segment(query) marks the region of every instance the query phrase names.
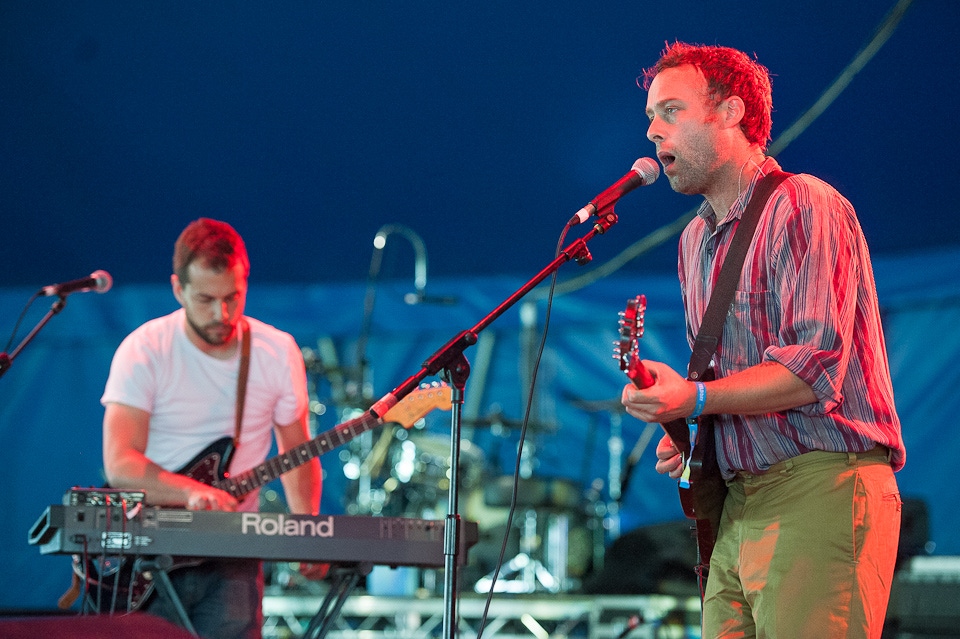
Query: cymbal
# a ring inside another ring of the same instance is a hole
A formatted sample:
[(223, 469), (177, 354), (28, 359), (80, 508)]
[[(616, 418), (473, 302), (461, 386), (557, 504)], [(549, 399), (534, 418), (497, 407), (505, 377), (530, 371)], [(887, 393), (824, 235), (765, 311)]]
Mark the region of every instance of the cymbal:
[[(580, 504), (583, 497), (581, 489), (574, 481), (565, 478), (543, 477), (528, 477), (518, 479), (517, 505), (522, 507), (565, 508), (575, 508)], [(514, 477), (508, 475), (494, 478), (484, 483), (484, 502), (489, 506), (510, 506), (513, 496)]]
[(625, 409), (619, 398), (602, 400), (589, 400), (578, 398), (565, 393), (565, 397), (573, 406), (586, 412), (595, 412), (624, 413)]
[[(462, 420), (462, 425), (484, 428), (501, 428), (515, 430), (519, 430), (523, 424), (522, 420), (507, 418), (501, 413), (495, 413), (484, 417), (466, 418)], [(531, 421), (527, 423), (529, 430), (541, 432), (556, 432), (556, 426), (539, 422)]]

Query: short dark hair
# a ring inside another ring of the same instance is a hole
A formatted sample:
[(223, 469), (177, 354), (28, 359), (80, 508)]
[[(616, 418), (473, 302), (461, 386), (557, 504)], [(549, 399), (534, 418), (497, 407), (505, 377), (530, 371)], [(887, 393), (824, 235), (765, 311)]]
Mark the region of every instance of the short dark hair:
[(655, 66), (644, 70), (638, 81), (644, 89), (648, 89), (654, 77), (663, 70), (689, 64), (700, 70), (707, 81), (711, 99), (715, 105), (735, 94), (744, 100), (745, 114), (739, 126), (749, 142), (757, 144), (765, 150), (771, 138), (772, 120), (772, 88), (768, 69), (743, 52), (733, 48), (713, 45), (698, 45), (676, 42), (666, 46)]
[(201, 218), (192, 222), (182, 231), (175, 244), (173, 258), (173, 270), (183, 285), (189, 282), (188, 268), (193, 261), (202, 260), (204, 266), (220, 271), (233, 267), (238, 263), (243, 265), (245, 277), (249, 275), (250, 267), (248, 254), (243, 240), (237, 231), (227, 223), (207, 218)]

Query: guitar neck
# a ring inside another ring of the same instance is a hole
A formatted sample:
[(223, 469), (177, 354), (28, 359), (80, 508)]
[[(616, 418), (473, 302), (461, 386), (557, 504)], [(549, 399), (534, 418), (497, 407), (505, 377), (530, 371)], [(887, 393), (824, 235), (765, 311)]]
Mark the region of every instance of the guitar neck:
[(352, 440), (358, 436), (380, 425), (382, 422), (368, 412), (359, 417), (340, 424), (310, 440), (274, 457), (259, 465), (242, 472), (220, 480), (216, 483), (216, 487), (229, 493), (238, 499), (278, 478), (282, 475)]
[(654, 385), (654, 380), (652, 376), (638, 358), (634, 358), (625, 372), (628, 378), (638, 389), (644, 389)]
[(380, 419), (371, 411), (364, 412), (361, 416), (338, 425), (310, 440), (278, 455), (251, 469), (213, 482), (215, 486), (229, 493), (238, 499), (278, 478), (282, 475), (352, 440), (358, 436), (386, 422), (396, 422), (407, 428), (435, 408), (451, 409), (451, 390), (448, 385), (424, 385), (392, 405)]

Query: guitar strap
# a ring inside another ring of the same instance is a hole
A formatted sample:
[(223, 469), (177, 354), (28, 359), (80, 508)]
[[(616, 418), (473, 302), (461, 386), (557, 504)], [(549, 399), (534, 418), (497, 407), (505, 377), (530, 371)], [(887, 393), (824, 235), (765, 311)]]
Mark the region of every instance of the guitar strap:
[(245, 318), (241, 318), (239, 325), (241, 332), (241, 353), (239, 371), (237, 385), (234, 448), (236, 449), (239, 445), (247, 382), (249, 370), (249, 365), (251, 345), (251, 339), (249, 323)]
[(742, 266), (748, 249), (752, 241), (761, 212), (770, 196), (777, 186), (793, 174), (778, 170), (774, 170), (759, 181), (741, 218), (726, 256), (706, 310), (699, 332), (695, 340), (688, 368), (688, 379), (695, 381), (699, 380), (708, 368), (719, 343), (724, 321), (742, 270)]

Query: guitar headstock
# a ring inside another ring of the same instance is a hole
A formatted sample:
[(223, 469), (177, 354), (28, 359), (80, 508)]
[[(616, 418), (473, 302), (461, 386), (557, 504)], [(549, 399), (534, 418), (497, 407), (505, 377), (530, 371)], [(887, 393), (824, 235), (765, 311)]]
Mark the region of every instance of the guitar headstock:
[(639, 341), (644, 331), (644, 319), (646, 307), (646, 299), (644, 295), (639, 295), (627, 302), (625, 310), (619, 314), (619, 341), (615, 343), (614, 358), (619, 360), (620, 369), (626, 373), (628, 378), (639, 388), (647, 388), (654, 383), (652, 376), (642, 364), (639, 355)]
[(424, 385), (408, 394), (389, 410), (383, 417), (384, 422), (398, 423), (405, 428), (409, 428), (434, 409), (451, 410), (451, 389), (447, 384), (439, 383), (428, 384)]
[(627, 301), (625, 310), (619, 313), (619, 341), (615, 342), (614, 357), (619, 360), (620, 370), (629, 371), (631, 359), (639, 355), (639, 340), (643, 336), (646, 305), (646, 296), (641, 294)]

